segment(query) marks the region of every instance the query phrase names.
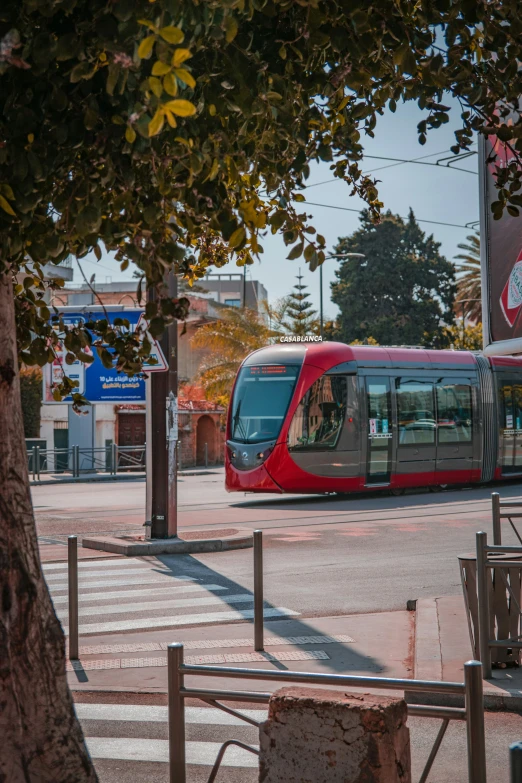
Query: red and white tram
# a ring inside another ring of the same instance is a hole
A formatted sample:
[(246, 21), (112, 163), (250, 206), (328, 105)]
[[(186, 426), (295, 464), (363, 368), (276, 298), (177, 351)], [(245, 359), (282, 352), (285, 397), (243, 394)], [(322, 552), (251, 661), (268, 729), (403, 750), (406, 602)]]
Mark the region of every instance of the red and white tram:
[(522, 357), (486, 357), (472, 352), (360, 346), (329, 342), (276, 345), (257, 350), (245, 359), (236, 378), (227, 422), (226, 487), (230, 491), (313, 493), (348, 492), (382, 489), (401, 490), (407, 487), (457, 485), (486, 482), (522, 475)]

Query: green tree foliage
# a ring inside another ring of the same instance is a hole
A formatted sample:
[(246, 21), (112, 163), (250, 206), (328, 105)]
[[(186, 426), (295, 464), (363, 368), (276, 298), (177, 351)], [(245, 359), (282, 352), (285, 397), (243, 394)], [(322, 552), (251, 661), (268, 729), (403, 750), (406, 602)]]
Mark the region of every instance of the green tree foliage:
[(41, 412), (42, 398), (42, 372), (37, 368), (22, 368), (20, 372), (20, 387), (22, 407), (25, 438), (40, 438), (40, 433)]
[[(519, 159), (522, 148), (522, 116), (508, 126), (497, 113), (517, 106), (522, 89), (522, 25), (518, 2), (418, 2), (322, 0), (212, 0), (202, 3), (166, 0), (79, 0), (71, 5), (53, 0), (3, 0), (0, 11), (0, 259), (3, 269), (29, 272), (24, 285), (16, 286), (18, 334), (23, 362), (41, 365), (53, 358), (53, 346), (61, 334), (72, 359), (89, 360), (84, 348), (92, 343), (104, 362), (130, 374), (138, 372), (151, 346), (125, 333), (125, 323), (111, 327), (104, 318), (86, 329), (49, 329), (49, 309), (44, 300), (43, 264), (58, 263), (70, 253), (80, 258), (93, 251), (99, 259), (104, 248), (114, 253), (124, 269), (133, 261), (145, 275), (144, 286), (158, 289), (158, 301), (147, 306), (152, 335), (157, 335), (173, 317), (184, 317), (188, 304), (185, 298), (170, 299), (162, 285), (166, 268), (174, 268), (192, 281), (201, 278), (209, 265), (222, 265), (231, 256), (243, 265), (262, 252), (261, 233), (282, 231), (292, 259), (303, 256), (313, 269), (324, 260), (324, 239), (308, 225), (302, 190), (314, 160), (330, 161), (332, 172), (367, 202), (370, 215), (376, 219), (381, 208), (375, 181), (361, 174), (364, 133), (372, 137), (380, 114), (404, 101), (416, 101), (425, 113), (417, 129), (421, 145), (428, 132), (448, 122), (450, 110), (443, 102), (444, 93), (455, 97), (462, 109), (453, 152), (469, 149), (475, 131), (493, 135)], [(522, 166), (498, 167), (499, 196), (493, 211), (497, 218), (506, 206), (515, 215), (522, 200), (519, 189)], [(56, 396), (71, 389), (65, 378)]]
[(268, 329), (257, 312), (249, 309), (229, 307), (222, 310), (222, 317), (218, 320), (204, 325), (198, 329), (191, 341), (193, 348), (204, 349), (206, 353), (199, 368), (199, 378), (207, 398), (227, 407), (235, 378), (243, 359), (250, 353), (269, 344), (273, 332)]
[[(481, 276), (480, 253), (480, 238), (478, 234), (472, 234), (467, 237), (467, 242), (457, 245), (464, 252), (454, 257), (459, 261), (457, 268), (457, 293), (456, 306), (457, 314), (462, 316), (462, 307), (466, 316), (475, 321), (480, 321), (482, 313), (481, 304)], [(465, 300), (460, 305), (461, 300)]]
[(361, 227), (348, 237), (340, 239), (335, 249), (336, 254), (355, 252), (364, 254), (365, 258), (349, 258), (342, 260), (336, 272), (338, 282), (332, 284), (332, 300), (340, 309), (336, 338), (349, 343), (355, 340), (363, 340), (371, 335), (379, 344), (444, 345), (443, 324), (451, 325), (454, 318), (452, 309), (455, 295), (454, 266), (438, 253), (440, 244), (423, 234), (411, 210), (407, 222), (387, 211), (379, 225), (372, 224), (369, 213), (365, 211), (361, 216)]

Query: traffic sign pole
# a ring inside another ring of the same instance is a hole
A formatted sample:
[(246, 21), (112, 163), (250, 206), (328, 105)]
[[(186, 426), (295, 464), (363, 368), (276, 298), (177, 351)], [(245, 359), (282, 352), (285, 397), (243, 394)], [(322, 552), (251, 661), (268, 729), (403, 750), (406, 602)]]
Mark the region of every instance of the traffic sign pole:
[[(178, 375), (177, 320), (167, 328), (160, 341), (160, 346), (169, 367), (166, 372), (151, 372), (146, 384), (150, 384), (150, 390), (147, 396), (148, 429), (147, 436), (150, 446), (147, 450), (149, 458), (147, 465), (147, 513), (151, 538), (165, 538), (177, 536), (177, 409)], [(173, 298), (177, 297), (177, 279), (175, 274), (170, 273), (166, 282), (168, 287), (169, 296)], [(149, 290), (149, 300), (154, 301), (157, 293), (153, 290)]]

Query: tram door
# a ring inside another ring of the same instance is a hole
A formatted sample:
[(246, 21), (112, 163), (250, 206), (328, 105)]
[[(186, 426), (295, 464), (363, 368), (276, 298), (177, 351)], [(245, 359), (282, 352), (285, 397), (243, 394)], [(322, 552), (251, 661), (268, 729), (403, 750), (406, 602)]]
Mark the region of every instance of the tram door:
[(367, 427), (368, 446), (367, 455), (367, 468), (366, 485), (373, 485), (390, 484), (392, 449), (392, 430), (390, 380), (386, 377), (366, 377), (366, 383), (368, 416)]
[(499, 397), (500, 403), (500, 430), (502, 449), (501, 457), (502, 471), (503, 475), (522, 473), (522, 384), (514, 380), (501, 380)]

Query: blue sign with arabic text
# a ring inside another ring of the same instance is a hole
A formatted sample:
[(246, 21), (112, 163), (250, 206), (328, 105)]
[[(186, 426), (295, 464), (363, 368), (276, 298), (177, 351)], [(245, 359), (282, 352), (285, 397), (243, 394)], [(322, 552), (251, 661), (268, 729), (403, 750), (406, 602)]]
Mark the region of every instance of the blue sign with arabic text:
[[(78, 361), (69, 366), (64, 362), (65, 351), (59, 352), (53, 364), (47, 366), (44, 381), (44, 403), (53, 403), (52, 386), (65, 374), (79, 382), (78, 390), (92, 403), (128, 403), (145, 401), (145, 379), (138, 377), (130, 377), (114, 369), (106, 369), (96, 351), (92, 352), (94, 360), (90, 365)], [(108, 319), (111, 324), (118, 318), (128, 319), (130, 331), (134, 331), (143, 312), (141, 309), (108, 309), (106, 313), (100, 308), (94, 307), (71, 312), (59, 308), (65, 325), (73, 326), (83, 321)], [(70, 402), (72, 398), (65, 398), (65, 402)]]

